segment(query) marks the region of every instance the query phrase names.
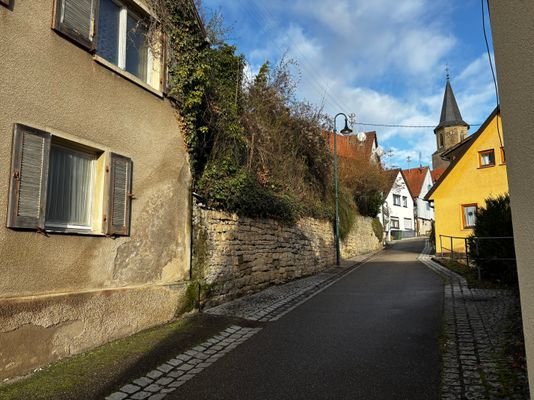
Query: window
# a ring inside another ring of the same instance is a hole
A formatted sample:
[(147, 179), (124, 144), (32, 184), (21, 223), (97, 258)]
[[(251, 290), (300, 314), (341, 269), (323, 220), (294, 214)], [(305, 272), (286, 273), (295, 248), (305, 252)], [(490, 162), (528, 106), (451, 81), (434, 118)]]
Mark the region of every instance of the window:
[(501, 163), (504, 164), (506, 163), (505, 151), (504, 147), (502, 147), (500, 148), (501, 158)]
[(413, 230), (412, 219), (408, 218), (404, 218), (404, 229), (407, 230)]
[(475, 226), (476, 220), (477, 204), (465, 204), (467, 205), (462, 205), (462, 212), (463, 228), (466, 229), (472, 228)]
[(442, 133), (440, 133), (439, 136), (439, 148), (443, 147), (444, 145), (444, 137)]
[(152, 69), (152, 57), (149, 57), (149, 49), (147, 37), (148, 33), (147, 27), (143, 20), (121, 3), (114, 0), (100, 0), (98, 31), (98, 41), (96, 49), (97, 53), (105, 59), (137, 77), (148, 84), (149, 80), (148, 71)]
[(122, 235), (129, 235), (132, 162), (129, 158), (76, 143), (34, 128), (16, 124), (14, 134), (12, 161), (12, 175), (10, 191), (7, 227), (59, 232)]
[(393, 204), (396, 206), (400, 206), (401, 204), (401, 196), (399, 195), (394, 194), (393, 197)]
[(494, 166), (495, 164), (495, 157), (494, 150), (492, 149), (490, 150), (480, 151), (479, 154), (479, 163), (480, 167), (487, 167)]
[[(57, 0), (56, 20), (55, 29), (72, 39), (85, 48), (98, 54), (97, 60), (109, 68), (123, 70), (142, 82), (158, 90), (162, 90), (161, 77), (162, 54), (157, 58), (154, 53), (162, 53), (157, 43), (152, 46), (148, 46), (148, 29), (146, 21), (148, 16), (145, 10), (131, 2), (124, 2), (117, 0)], [(157, 51), (151, 51), (155, 45)], [(98, 15), (98, 22), (94, 22)]]
[(392, 217), (391, 220), (391, 228), (394, 229), (399, 229), (399, 219), (395, 217)]
[(407, 198), (406, 196), (402, 196), (402, 199), (403, 207), (407, 208)]
[(97, 155), (92, 152), (81, 151), (67, 146), (54, 143), (52, 138), (50, 153), (45, 222), (45, 226), (49, 227), (81, 229), (91, 229), (93, 194), (93, 189), (95, 185), (95, 170)]

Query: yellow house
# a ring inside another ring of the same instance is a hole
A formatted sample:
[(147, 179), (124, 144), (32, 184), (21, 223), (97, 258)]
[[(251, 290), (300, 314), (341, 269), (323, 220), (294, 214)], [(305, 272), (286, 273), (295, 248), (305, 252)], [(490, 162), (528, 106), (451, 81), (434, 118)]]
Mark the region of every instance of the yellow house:
[(424, 198), (434, 204), (435, 213), (436, 251), (448, 253), (452, 247), (457, 252), (465, 252), (464, 238), (472, 234), (475, 223), (477, 208), (485, 206), (485, 199), (508, 192), (508, 187), (503, 134), (499, 108), (497, 107), (482, 125), (479, 130), (443, 153), (442, 157), (447, 159), (451, 162), (449, 166)]

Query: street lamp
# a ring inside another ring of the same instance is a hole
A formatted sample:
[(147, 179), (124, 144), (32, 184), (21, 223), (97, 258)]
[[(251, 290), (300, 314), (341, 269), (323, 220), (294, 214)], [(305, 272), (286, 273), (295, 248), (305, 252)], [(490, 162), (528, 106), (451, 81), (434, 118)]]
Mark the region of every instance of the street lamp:
[(337, 113), (334, 118), (334, 171), (335, 193), (335, 241), (336, 261), (336, 265), (340, 265), (340, 254), (339, 231), (339, 206), (338, 183), (337, 158), (336, 138), (337, 136), (336, 127), (336, 120), (338, 116), (343, 116), (345, 119), (345, 124), (344, 128), (339, 132), (344, 135), (349, 134), (353, 132), (348, 126), (348, 117), (343, 113)]

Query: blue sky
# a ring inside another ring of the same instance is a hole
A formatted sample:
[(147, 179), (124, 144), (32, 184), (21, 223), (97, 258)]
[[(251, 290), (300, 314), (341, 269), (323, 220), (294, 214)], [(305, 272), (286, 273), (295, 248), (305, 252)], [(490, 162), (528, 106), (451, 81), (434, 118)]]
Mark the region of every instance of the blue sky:
[[(445, 69), (448, 64), (452, 85), (464, 120), (471, 124), (482, 123), (495, 107), (495, 95), (483, 36), (480, 0), (294, 0), (202, 0), (206, 10), (219, 10), (230, 29), (226, 39), (247, 58), (249, 74), (254, 74), (266, 60), (277, 63), (284, 54), (298, 63), (298, 82), (297, 97), (322, 106), (330, 116), (340, 112), (354, 113), (358, 123), (368, 123), (434, 126), (438, 124), (445, 83)], [(393, 155), (386, 159), (387, 164), (406, 168), (418, 166), (420, 152), (423, 165), (429, 165), (435, 146), (433, 128), (407, 129), (355, 125), (354, 131), (376, 130), (380, 146)], [(491, 29), (486, 19), (488, 34)], [(472, 126), (471, 133), (478, 129)]]

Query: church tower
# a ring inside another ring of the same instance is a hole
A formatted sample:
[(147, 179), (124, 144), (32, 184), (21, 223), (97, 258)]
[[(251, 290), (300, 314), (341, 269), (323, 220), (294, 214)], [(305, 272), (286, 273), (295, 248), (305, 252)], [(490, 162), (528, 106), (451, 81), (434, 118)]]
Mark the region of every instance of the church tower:
[(441, 113), (440, 121), (438, 125), (434, 130), (436, 138), (437, 150), (432, 154), (432, 160), (433, 170), (441, 168), (445, 168), (449, 165), (449, 161), (443, 160), (441, 157), (442, 153), (449, 149), (463, 140), (467, 135), (469, 125), (463, 120), (454, 95), (450, 82), (448, 73)]

